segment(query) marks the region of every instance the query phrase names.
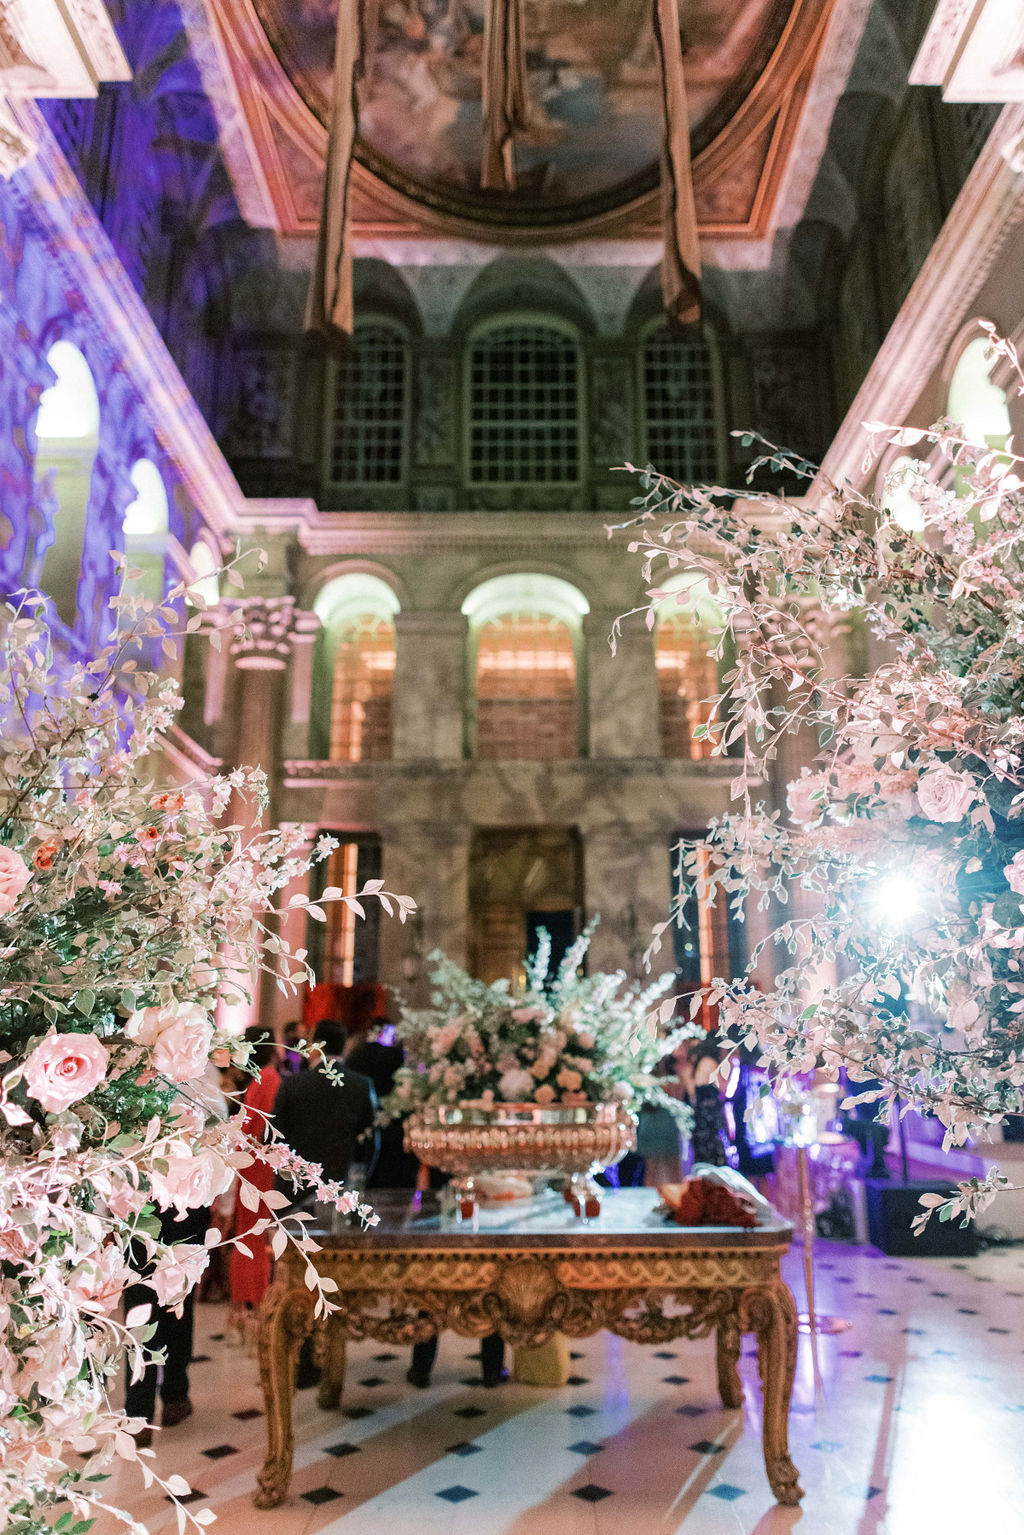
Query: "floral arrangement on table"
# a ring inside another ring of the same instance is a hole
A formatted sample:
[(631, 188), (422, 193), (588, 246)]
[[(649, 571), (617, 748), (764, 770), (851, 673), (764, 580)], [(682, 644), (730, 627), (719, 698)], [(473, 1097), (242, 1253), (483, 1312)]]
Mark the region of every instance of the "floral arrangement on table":
[[(241, 1112), (223, 1116), (223, 1099), (206, 1082), (212, 1059), (245, 1065), (251, 1048), (217, 1026), (217, 1001), (246, 996), (259, 966), (287, 989), (308, 978), (302, 952), (293, 956), (273, 928), (276, 895), (308, 866), (291, 835), (224, 824), (229, 801), (264, 802), (263, 774), (246, 768), (203, 782), (168, 787), (158, 754), (179, 702), (174, 684), (137, 668), (141, 648), (172, 637), (187, 590), (179, 585), (158, 608), (141, 598), (114, 599), (117, 634), (106, 651), (82, 665), (55, 656), (39, 597), (22, 593), (0, 609), (0, 1034), (0, 1526), (16, 1535), (82, 1535), (100, 1511), (140, 1526), (103, 1497), (112, 1462), (137, 1459), (146, 1485), (158, 1484), (178, 1506), (179, 1527), (211, 1522), (179, 1501), (189, 1490), (182, 1477), (160, 1478), (132, 1434), (140, 1426), (110, 1404), (126, 1369), (143, 1367), (153, 1329), (145, 1305), (120, 1316), (123, 1292), (143, 1278), (162, 1306), (178, 1306), (201, 1276), (219, 1236), (212, 1231), (205, 1244), (162, 1242), (159, 1215), (206, 1206), (237, 1177), (277, 1255), (291, 1242), (312, 1251), (301, 1216), (283, 1213), (284, 1196), (248, 1185), (245, 1170), (257, 1156), (317, 1190), (317, 1198), (372, 1221), (370, 1209), (274, 1139), (259, 1145), (241, 1133)], [(413, 903), (384, 893), (378, 882), (363, 891), (404, 916)], [(322, 859), (334, 844), (324, 838), (312, 857)], [(331, 1305), (321, 1280), (317, 1311)]]
[[(709, 592), (723, 615), (709, 635), (714, 656), (733, 656), (698, 734), (711, 740), (716, 753), (742, 748), (732, 789), (738, 810), (711, 822), (705, 839), (679, 845), (684, 884), (674, 922), (690, 893), (727, 902), (742, 917), (747, 901), (786, 903), (796, 887), (804, 904), (754, 950), (752, 972), (766, 943), (784, 966), (766, 994), (749, 982), (716, 980), (705, 991), (727, 1036), (752, 1048), (782, 1077), (815, 1069), (870, 1085), (843, 1105), (875, 1100), (882, 1120), (912, 1107), (936, 1115), (945, 1127), (945, 1147), (988, 1136), (1007, 1114), (1021, 1112), (1024, 1056), (1024, 496), (1020, 458), (969, 442), (958, 425), (945, 420), (928, 430), (870, 424), (868, 466), (883, 444), (932, 456), (889, 477), (880, 498), (826, 482), (805, 461), (770, 446), (753, 467), (814, 481), (816, 493), (804, 503), (777, 495), (680, 486), (648, 467), (630, 533), (648, 576), (649, 622), (668, 595), (658, 583), (682, 568), (699, 581), (673, 596), (685, 604)], [(978, 1212), (1007, 1181), (1000, 1172), (962, 1182), (954, 1198), (925, 1194), (920, 1226), (936, 1208), (941, 1220)], [(786, 737), (805, 743), (810, 760), (787, 787), (785, 814), (755, 800)], [(846, 636), (866, 662), (849, 672), (839, 649)], [(1013, 347), (992, 337), (992, 345), (1022, 377)]]
[(570, 948), (553, 975), (549, 975), (550, 939), (545, 931), (527, 967), (525, 985), (514, 990), (506, 979), (487, 985), (469, 975), (439, 950), (430, 955), (432, 989), (430, 1009), (414, 1010), (402, 1005), (395, 1035), (406, 1056), (382, 1109), (391, 1117), (404, 1115), (430, 1104), (534, 1104), (544, 1108), (616, 1102), (637, 1109), (644, 1100), (669, 1107), (685, 1130), (689, 1125), (689, 1107), (664, 1093), (664, 1080), (654, 1076), (655, 1067), (685, 1039), (704, 1032), (688, 1023), (666, 1033), (664, 1027), (675, 1008), (675, 998), (665, 998), (652, 1021), (652, 1008), (676, 980), (670, 972), (644, 988), (619, 973), (580, 974), (593, 929), (591, 925)]

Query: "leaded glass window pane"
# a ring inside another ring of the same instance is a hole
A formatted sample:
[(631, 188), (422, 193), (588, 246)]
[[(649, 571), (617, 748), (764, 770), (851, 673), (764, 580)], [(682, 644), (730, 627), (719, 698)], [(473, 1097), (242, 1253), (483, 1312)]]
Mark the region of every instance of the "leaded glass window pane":
[(477, 708), (477, 756), (491, 760), (544, 760), (578, 757), (576, 705), (576, 671), (571, 632), (565, 623), (542, 613), (512, 612), (484, 625), (480, 632), (476, 680)]
[(703, 341), (676, 341), (665, 328), (655, 333), (643, 348), (643, 382), (648, 460), (658, 470), (683, 484), (716, 482), (719, 477), (719, 456), (713, 366), (710, 351)]
[(472, 483), (574, 483), (579, 477), (579, 365), (576, 345), (561, 330), (541, 325), (506, 325), (488, 332), (473, 345), (470, 365), (469, 478)]
[(331, 430), (330, 479), (336, 483), (394, 483), (403, 478), (407, 387), (407, 348), (401, 336), (389, 327), (374, 325), (356, 330), (350, 349), (336, 369)]

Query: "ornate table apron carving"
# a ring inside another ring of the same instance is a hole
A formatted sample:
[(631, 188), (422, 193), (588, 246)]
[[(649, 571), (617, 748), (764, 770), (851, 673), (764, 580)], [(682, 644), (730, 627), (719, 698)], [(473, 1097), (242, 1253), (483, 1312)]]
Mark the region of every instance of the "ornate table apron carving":
[[(796, 1505), (803, 1495), (788, 1450), (788, 1415), (796, 1361), (798, 1317), (791, 1292), (781, 1277), (780, 1262), (790, 1243), (792, 1226), (778, 1219), (751, 1232), (669, 1228), (602, 1232), (603, 1221), (573, 1232), (461, 1233), (384, 1228), (371, 1234), (352, 1232), (323, 1238), (324, 1248), (311, 1259), (320, 1273), (336, 1282), (338, 1310), (316, 1326), (321, 1407), (337, 1407), (343, 1387), (346, 1339), (371, 1338), (392, 1345), (410, 1345), (448, 1329), (470, 1339), (497, 1332), (513, 1347), (536, 1347), (556, 1331), (579, 1338), (607, 1329), (631, 1341), (653, 1343), (717, 1333), (718, 1384), (724, 1407), (738, 1409), (744, 1400), (738, 1365), (742, 1333), (756, 1335), (763, 1400), (763, 1448), (767, 1477), (779, 1504)], [(303, 1283), (305, 1260), (291, 1253), (278, 1262), (262, 1306), (259, 1359), (268, 1430), (268, 1453), (253, 1501), (261, 1508), (277, 1507), (287, 1495), (293, 1456), (292, 1399), (297, 1359), (302, 1340), (314, 1330), (314, 1297)], [(624, 1193), (607, 1202), (623, 1208)]]

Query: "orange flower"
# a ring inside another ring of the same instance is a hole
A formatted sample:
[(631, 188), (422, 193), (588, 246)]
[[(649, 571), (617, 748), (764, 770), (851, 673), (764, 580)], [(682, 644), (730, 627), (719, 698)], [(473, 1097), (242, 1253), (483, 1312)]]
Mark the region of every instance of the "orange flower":
[(36, 869), (40, 871), (50, 870), (59, 845), (57, 839), (50, 839), (40, 845), (34, 856), (33, 862)]
[(145, 845), (152, 845), (160, 840), (160, 831), (155, 827), (149, 826), (143, 828), (136, 833), (137, 840)]

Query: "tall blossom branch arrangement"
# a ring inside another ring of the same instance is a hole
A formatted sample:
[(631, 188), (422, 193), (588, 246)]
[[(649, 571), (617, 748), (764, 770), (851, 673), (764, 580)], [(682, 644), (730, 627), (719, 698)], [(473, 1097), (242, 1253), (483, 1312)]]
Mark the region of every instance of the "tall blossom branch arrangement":
[[(942, 1121), (946, 1147), (989, 1137), (1006, 1115), (1021, 1112), (1024, 1057), (1024, 473), (1017, 456), (970, 443), (956, 424), (944, 419), (928, 430), (869, 425), (868, 469), (883, 444), (921, 454), (921, 464), (890, 478), (881, 498), (827, 483), (811, 503), (763, 493), (743, 497), (715, 487), (682, 487), (647, 467), (628, 546), (644, 560), (651, 627), (669, 600), (692, 605), (709, 592), (722, 617), (701, 608), (710, 648), (722, 665), (721, 685), (696, 733), (739, 758), (733, 788), (737, 809), (711, 822), (704, 838), (679, 845), (682, 891), (671, 918), (654, 931), (653, 952), (694, 891), (702, 902), (725, 902), (741, 918), (751, 902), (778, 917), (794, 888), (807, 892), (800, 915), (778, 922), (739, 980), (716, 979), (704, 992), (728, 1038), (758, 1050), (777, 1077), (818, 1069), (868, 1086), (846, 1102), (878, 1101), (881, 1119), (914, 1107)], [(1008, 1181), (999, 1171), (960, 1183), (954, 1198), (926, 1195), (920, 1221), (978, 1213)], [(773, 811), (757, 798), (787, 737), (806, 743), (810, 762), (786, 788), (786, 809)], [(812, 465), (768, 445), (755, 467), (822, 483)], [(778, 973), (766, 994), (749, 980), (767, 943)], [(875, 663), (847, 672), (842, 637)], [(666, 578), (684, 569), (695, 584), (665, 592)], [(1012, 346), (993, 337), (992, 344), (1021, 374)]]
[[(126, 1288), (143, 1280), (163, 1306), (179, 1306), (202, 1275), (218, 1234), (201, 1244), (163, 1241), (159, 1215), (206, 1206), (236, 1178), (277, 1256), (291, 1242), (307, 1255), (315, 1250), (302, 1214), (289, 1214), (284, 1195), (258, 1192), (245, 1175), (257, 1156), (365, 1223), (375, 1220), (371, 1210), (273, 1137), (259, 1143), (241, 1132), (243, 1114), (209, 1086), (215, 1060), (246, 1066), (251, 1047), (217, 1026), (217, 1002), (247, 997), (259, 969), (289, 991), (311, 977), (302, 951), (292, 954), (276, 930), (278, 894), (309, 866), (292, 835), (225, 824), (230, 803), (266, 804), (266, 783), (257, 769), (169, 787), (160, 751), (180, 701), (174, 684), (138, 666), (146, 647), (173, 642), (187, 588), (178, 586), (159, 607), (139, 597), (113, 599), (117, 632), (108, 649), (84, 665), (55, 656), (40, 598), (28, 592), (0, 607), (0, 1155), (0, 1526), (19, 1535), (83, 1535), (100, 1511), (140, 1526), (103, 1494), (113, 1461), (137, 1460), (144, 1483), (160, 1485), (177, 1506), (179, 1527), (211, 1522), (179, 1501), (189, 1490), (181, 1477), (161, 1478), (131, 1432), (140, 1426), (112, 1405), (125, 1370), (144, 1367), (153, 1330), (147, 1305), (121, 1315)], [(373, 883), (361, 891), (404, 919), (415, 903)], [(311, 1262), (305, 1271), (321, 1314), (333, 1305)], [(361, 912), (359, 900), (328, 889), (321, 899), (347, 900)], [(321, 860), (335, 844), (324, 837), (312, 855)]]
[(537, 950), (527, 966), (525, 984), (513, 990), (506, 979), (488, 985), (471, 977), (439, 950), (430, 955), (432, 992), (429, 1009), (402, 1008), (396, 1035), (405, 1048), (406, 1063), (396, 1074), (395, 1087), (382, 1106), (388, 1115), (403, 1115), (429, 1104), (481, 1103), (489, 1108), (501, 1103), (532, 1104), (546, 1108), (617, 1102), (637, 1110), (645, 1100), (667, 1106), (686, 1130), (690, 1126), (689, 1108), (666, 1095), (654, 1068), (686, 1038), (704, 1033), (702, 1029), (685, 1024), (666, 1034), (665, 1028), (675, 1008), (675, 998), (666, 998), (652, 1011), (676, 979), (670, 972), (645, 987), (627, 981), (624, 972), (580, 974), (593, 931), (591, 926), (573, 945), (550, 975), (550, 937), (542, 930)]

